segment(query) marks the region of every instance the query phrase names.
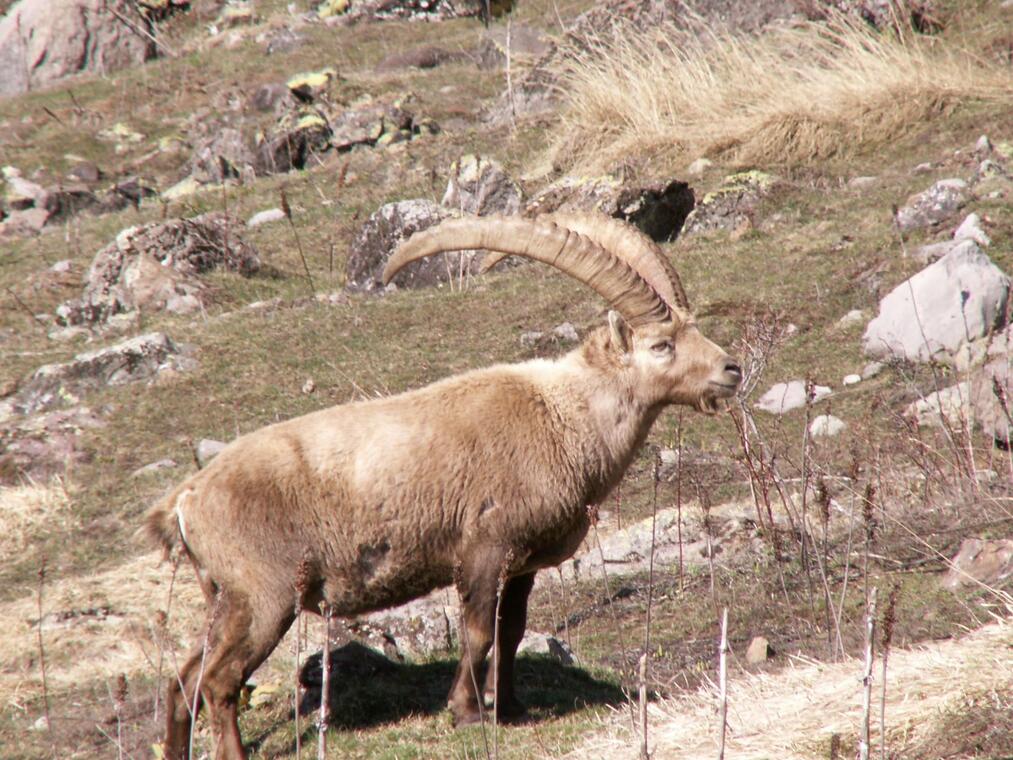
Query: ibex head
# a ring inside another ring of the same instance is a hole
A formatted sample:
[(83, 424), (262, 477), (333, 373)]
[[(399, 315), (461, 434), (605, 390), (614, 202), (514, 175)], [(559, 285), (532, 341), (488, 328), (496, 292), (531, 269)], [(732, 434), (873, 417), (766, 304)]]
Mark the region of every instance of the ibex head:
[(578, 215), (557, 214), (531, 219), (516, 217), (455, 218), (418, 233), (402, 245), (389, 260), (382, 275), (385, 283), (410, 262), (444, 251), (482, 249), (492, 252), (481, 267), (484, 272), (508, 255), (518, 255), (549, 264), (595, 290), (611, 305), (607, 330), (589, 339), (584, 351), (595, 364), (611, 365), (630, 381), (629, 385), (641, 399), (653, 405), (686, 404), (711, 413), (717, 410), (717, 400), (734, 396), (741, 379), (741, 370), (728, 354), (700, 333), (692, 316), (678, 274), (656, 244), (630, 225), (599, 214)]

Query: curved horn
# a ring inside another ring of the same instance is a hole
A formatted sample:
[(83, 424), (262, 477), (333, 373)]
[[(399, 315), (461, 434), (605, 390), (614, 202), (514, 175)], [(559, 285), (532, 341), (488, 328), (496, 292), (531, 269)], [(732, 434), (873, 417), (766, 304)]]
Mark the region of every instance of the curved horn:
[[(649, 283), (675, 314), (682, 316), (689, 311), (689, 304), (678, 273), (656, 243), (633, 225), (600, 213), (573, 214), (557, 211), (545, 217), (564, 227), (587, 237), (636, 270), (640, 276)], [(509, 255), (504, 253), (493, 253), (483, 260), (481, 271), (486, 272)]]
[(519, 255), (551, 265), (593, 289), (607, 301), (632, 325), (670, 320), (671, 314), (665, 302), (649, 283), (634, 269), (585, 236), (556, 224), (550, 220), (515, 217), (453, 218), (415, 234), (392, 255), (385, 266), (382, 279), (386, 285), (401, 268), (414, 261), (441, 252), (458, 250), (483, 249), (508, 255)]

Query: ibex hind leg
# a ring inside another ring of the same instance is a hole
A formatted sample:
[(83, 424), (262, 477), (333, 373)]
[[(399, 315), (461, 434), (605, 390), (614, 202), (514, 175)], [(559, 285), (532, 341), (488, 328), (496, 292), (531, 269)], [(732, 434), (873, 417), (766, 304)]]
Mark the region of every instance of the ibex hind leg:
[[(238, 726), (238, 703), (243, 684), (269, 655), (291, 625), (295, 615), (291, 604), (278, 604), (272, 609), (252, 609), (245, 596), (221, 592), (211, 608), (210, 634), (201, 638), (186, 665), (185, 693), (190, 704), (199, 681), (200, 699), (206, 702), (211, 714), (211, 723), (217, 747), (215, 757), (219, 760), (245, 760), (246, 756)], [(170, 711), (165, 747), (166, 760), (189, 760), (190, 713), (181, 699), (168, 705)]]
[(503, 721), (522, 717), (526, 712), (526, 708), (516, 697), (514, 681), (514, 667), (517, 649), (525, 633), (528, 598), (533, 587), (535, 574), (531, 573), (509, 579), (505, 585), (500, 603), (500, 614), (498, 650), (498, 671), (491, 667), (487, 670), (484, 689), (484, 700), (487, 707), (497, 706), (497, 717)]

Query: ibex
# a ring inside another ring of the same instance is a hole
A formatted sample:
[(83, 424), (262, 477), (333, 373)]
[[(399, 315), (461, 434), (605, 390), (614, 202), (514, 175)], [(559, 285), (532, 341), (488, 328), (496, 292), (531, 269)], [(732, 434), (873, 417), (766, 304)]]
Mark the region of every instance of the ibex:
[[(204, 700), (209, 704), (219, 759), (246, 757), (236, 719), (242, 684), (273, 650), (294, 620), (296, 607), (315, 612), (324, 603), (338, 616), (352, 616), (399, 604), (455, 582), (462, 598), (462, 656), (447, 701), (457, 725), (479, 721), (492, 689), (498, 688), (498, 716), (506, 720), (523, 712), (513, 684), (514, 656), (525, 629), (527, 601), (537, 571), (570, 558), (589, 529), (588, 506), (601, 503), (621, 478), (663, 408), (682, 403), (710, 413), (737, 389), (742, 372), (725, 352), (698, 332), (677, 274), (655, 243), (631, 227), (603, 216), (559, 216), (537, 218), (456, 218), (414, 235), (393, 254), (384, 271), (385, 282), (408, 263), (440, 252), (473, 249), (492, 251), (487, 266), (510, 254), (547, 263), (594, 289), (612, 306), (606, 325), (591, 332), (579, 347), (554, 360), (541, 359), (471, 371), (397, 396), (339, 405), (242, 435), (146, 514), (148, 532), (168, 550), (178, 547), (193, 564), (209, 608), (207, 629), (168, 688), (165, 756), (170, 760), (187, 757), (191, 721)], [(493, 643), (497, 599), (500, 609), (498, 664), (483, 677), (479, 672)]]

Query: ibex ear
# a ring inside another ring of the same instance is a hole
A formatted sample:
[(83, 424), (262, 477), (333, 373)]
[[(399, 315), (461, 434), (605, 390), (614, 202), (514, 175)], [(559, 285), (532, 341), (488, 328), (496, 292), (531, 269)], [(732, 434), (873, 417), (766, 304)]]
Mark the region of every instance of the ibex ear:
[(632, 330), (624, 318), (616, 310), (610, 310), (608, 314), (608, 320), (610, 331), (611, 342), (619, 353), (624, 354), (629, 353), (632, 342)]

